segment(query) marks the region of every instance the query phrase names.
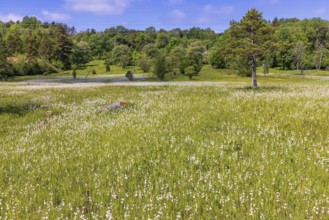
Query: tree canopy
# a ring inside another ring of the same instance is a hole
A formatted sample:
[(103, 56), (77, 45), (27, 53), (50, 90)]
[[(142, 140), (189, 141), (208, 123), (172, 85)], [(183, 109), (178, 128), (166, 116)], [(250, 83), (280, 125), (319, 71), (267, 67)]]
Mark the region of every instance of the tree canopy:
[(232, 54), (236, 57), (238, 56), (242, 56), (242, 58), (249, 58), (251, 62), (252, 70), (252, 81), (253, 87), (257, 87), (256, 69), (257, 67), (257, 58), (261, 57), (270, 52), (269, 50), (273, 47), (273, 38), (274, 28), (268, 23), (263, 19), (262, 14), (255, 9), (250, 9), (247, 13), (241, 20), (240, 22), (231, 22), (231, 26), (229, 31), (230, 37), (227, 52)]
[(167, 72), (195, 75), (199, 73), (203, 65), (209, 64), (215, 68), (228, 68), (237, 70), (240, 74), (253, 77), (253, 86), (257, 87), (256, 74), (256, 67), (263, 66), (265, 72), (272, 68), (287, 70), (298, 69), (302, 74), (304, 69), (326, 69), (329, 65), (329, 21), (318, 18), (300, 20), (295, 18), (276, 18), (271, 21), (264, 20), (261, 13), (254, 9), (250, 9), (240, 21), (231, 21), (230, 28), (223, 33), (217, 33), (210, 29), (203, 29), (196, 27), (184, 30), (177, 28), (170, 30), (157, 29), (152, 27), (141, 30), (128, 29), (122, 26), (110, 27), (101, 32), (94, 29), (88, 29), (77, 33), (74, 27), (69, 27), (65, 24), (42, 22), (34, 17), (26, 17), (20, 22), (0, 22), (0, 38), (1, 62), (2, 70), (8, 75), (34, 74), (55, 72), (61, 69), (70, 69), (72, 64), (82, 65), (92, 59), (104, 59), (106, 63), (120, 65), (124, 68), (128, 65), (137, 65), (145, 71), (150, 71), (156, 60), (164, 60), (159, 58), (159, 54), (165, 58)]

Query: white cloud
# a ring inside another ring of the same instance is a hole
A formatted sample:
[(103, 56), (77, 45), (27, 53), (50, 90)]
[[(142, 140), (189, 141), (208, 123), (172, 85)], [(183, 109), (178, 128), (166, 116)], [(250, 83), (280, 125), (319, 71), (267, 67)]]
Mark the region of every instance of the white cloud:
[(0, 21), (5, 22), (12, 21), (17, 22), (15, 21), (20, 21), (24, 18), (22, 16), (12, 13), (10, 13), (6, 15), (0, 15)]
[(211, 18), (206, 16), (201, 16), (203, 17), (199, 17), (197, 20), (197, 23), (200, 24), (205, 24), (210, 23), (214, 20), (212, 19)]
[(324, 8), (320, 8), (315, 11), (315, 15), (320, 17), (326, 15), (327, 14), (327, 10)]
[(223, 15), (229, 15), (233, 13), (234, 9), (232, 6), (227, 6), (215, 7), (211, 5), (207, 5), (205, 6), (204, 6), (200, 17), (198, 18), (197, 19), (197, 23), (202, 24), (212, 23), (213, 21), (218, 19), (218, 16)]
[(50, 12), (46, 10), (43, 10), (42, 13), (42, 15), (46, 17), (46, 18), (51, 20), (54, 21), (62, 21), (70, 19), (70, 16), (66, 14), (63, 14), (54, 12)]
[(218, 8), (211, 5), (206, 5), (203, 10), (205, 14), (215, 14), (224, 15), (231, 14), (233, 12), (234, 8), (231, 6), (224, 6), (218, 7)]
[(169, 22), (174, 24), (181, 23), (185, 20), (186, 16), (186, 15), (183, 11), (176, 9), (174, 10), (173, 10), (169, 13), (168, 20)]
[(134, 0), (65, 0), (66, 4), (67, 7), (75, 11), (80, 11), (97, 13), (102, 14), (120, 14), (125, 11), (124, 10), (128, 8)]
[(171, 16), (176, 19), (184, 19), (186, 17), (185, 13), (177, 9), (175, 10), (174, 10), (170, 12), (170, 16)]

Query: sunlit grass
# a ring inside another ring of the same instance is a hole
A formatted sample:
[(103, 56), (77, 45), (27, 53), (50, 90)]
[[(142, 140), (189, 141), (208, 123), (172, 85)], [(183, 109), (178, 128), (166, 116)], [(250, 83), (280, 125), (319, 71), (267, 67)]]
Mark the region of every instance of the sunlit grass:
[[(329, 213), (329, 154), (328, 149), (329, 133), (329, 85), (272, 83), (265, 83), (257, 90), (233, 83), (218, 87), (212, 86), (198, 87), (186, 86), (121, 87), (106, 86), (90, 88), (60, 89), (36, 89), (8, 87), (0, 87), (0, 120), (1, 124), (0, 153), (0, 218), (8, 219), (180, 219), (328, 219)], [(104, 112), (101, 106), (118, 101), (127, 101), (130, 105), (126, 109)], [(45, 117), (45, 111), (51, 111), (55, 114), (49, 118)]]
[[(94, 60), (84, 66), (78, 68), (77, 73), (77, 79), (114, 78), (124, 78), (128, 70), (132, 70), (135, 75), (139, 76), (143, 75), (143, 80), (152, 81), (159, 81), (152, 72), (152, 68), (149, 73), (145, 73), (137, 66), (130, 66), (124, 69), (120, 66), (115, 65), (111, 65), (111, 71), (107, 72), (105, 70), (105, 65), (103, 60)], [(277, 82), (282, 83), (286, 82), (291, 83), (299, 83), (322, 80), (321, 77), (329, 77), (329, 71), (321, 70), (305, 70), (303, 75), (301, 75), (300, 71), (294, 70), (285, 71), (287, 70), (270, 69), (270, 73), (266, 75), (263, 74), (263, 68), (259, 67), (257, 70), (257, 76), (260, 82), (270, 83), (271, 82)], [(250, 82), (252, 78), (248, 77), (239, 76), (235, 70), (225, 69), (214, 69), (209, 65), (204, 65), (200, 73), (193, 77), (192, 81), (224, 82)], [(34, 79), (49, 79), (63, 78), (72, 79), (72, 70), (67, 70), (59, 73), (46, 75), (22, 76), (7, 79), (9, 81), (22, 81)], [(167, 73), (165, 77), (165, 81), (189, 81), (188, 77), (180, 73), (177, 69), (175, 74), (171, 73)], [(96, 71), (96, 75), (91, 74), (94, 69)]]

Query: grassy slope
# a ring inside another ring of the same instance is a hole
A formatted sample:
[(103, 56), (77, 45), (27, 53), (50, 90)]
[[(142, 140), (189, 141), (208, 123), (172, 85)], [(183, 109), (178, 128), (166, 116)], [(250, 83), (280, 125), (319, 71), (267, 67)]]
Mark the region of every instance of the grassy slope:
[[(124, 69), (122, 67), (114, 65), (110, 65), (111, 69), (108, 73), (105, 70), (104, 60), (94, 60), (87, 64), (83, 67), (79, 67), (77, 71), (77, 77), (80, 78), (85, 78), (88, 74), (88, 78), (93, 78), (97, 77), (110, 76), (114, 74), (118, 74), (122, 75), (123, 78), (125, 74), (126, 74), (128, 70), (132, 70), (135, 74), (144, 74), (142, 70), (135, 66), (131, 66)], [(11, 81), (21, 81), (33, 79), (52, 78), (64, 78), (62, 77), (72, 78), (72, 70), (67, 70), (69, 71), (63, 71), (59, 73), (47, 75), (28, 76), (24, 76), (16, 77), (9, 80)], [(96, 71), (97, 75), (92, 75), (92, 70)]]
[[(290, 71), (285, 71), (281, 70), (271, 69), (269, 74), (266, 76), (262, 75), (263, 69), (258, 67), (258, 78), (260, 82), (282, 82), (289, 78), (289, 82), (297, 81), (295, 82), (310, 81), (314, 76), (316, 81), (317, 77), (322, 77), (329, 76), (329, 71), (325, 71), (309, 70), (304, 71), (305, 75), (301, 76), (299, 71), (294, 70)], [(85, 78), (88, 74), (88, 78), (109, 77), (114, 74), (119, 74), (122, 78), (128, 70), (132, 70), (136, 74), (146, 74), (136, 66), (131, 66), (125, 69), (119, 66), (111, 65), (111, 72), (105, 72), (105, 68), (104, 61), (100, 60), (94, 60), (86, 65), (85, 67), (81, 67), (77, 72), (78, 74), (77, 78)], [(205, 65), (202, 70), (199, 76), (194, 76), (193, 79), (195, 81), (217, 81), (240, 82), (249, 82), (252, 80), (248, 77), (243, 77), (237, 76), (235, 71), (231, 70), (213, 69), (210, 65)], [(22, 81), (31, 79), (54, 78), (61, 78), (65, 77), (70, 78), (72, 77), (72, 71), (64, 71), (57, 74), (44, 75), (34, 76), (26, 76), (16, 77), (10, 81)], [(174, 75), (170, 73), (166, 75), (166, 80), (173, 81), (188, 81), (188, 77), (178, 73)], [(152, 72), (146, 73), (150, 81), (157, 81)], [(92, 70), (96, 71), (97, 75), (91, 75)]]
[[(96, 88), (35, 90), (0, 87), (0, 119), (1, 123), (0, 150), (0, 217), (16, 219), (66, 218), (106, 218), (171, 219), (180, 217), (184, 219), (243, 219), (327, 219), (329, 210), (328, 165), (329, 83), (269, 83), (264, 82), (260, 90), (253, 90), (233, 83), (222, 87), (161, 86), (157, 87), (100, 87)], [(102, 112), (99, 106), (122, 100), (130, 102), (130, 108), (109, 112)], [(48, 109), (55, 113), (54, 118), (46, 119), (44, 114)]]

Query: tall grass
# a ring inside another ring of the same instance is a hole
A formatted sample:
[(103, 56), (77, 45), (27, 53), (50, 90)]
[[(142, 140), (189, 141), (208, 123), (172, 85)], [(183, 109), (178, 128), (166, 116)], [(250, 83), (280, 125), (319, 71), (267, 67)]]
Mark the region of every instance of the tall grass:
[[(139, 87), (105, 87), (73, 89), (32, 90), (10, 87), (0, 89), (0, 112), (1, 128), (0, 151), (0, 219), (190, 219), (329, 219), (329, 154), (328, 150), (329, 134), (329, 89), (328, 85), (265, 86), (258, 90), (230, 84), (223, 87), (207, 86), (203, 87), (175, 86)], [(126, 101), (130, 104), (128, 108), (104, 112), (100, 106), (118, 101)], [(54, 116), (48, 119), (44, 116), (44, 111), (54, 111)]]

